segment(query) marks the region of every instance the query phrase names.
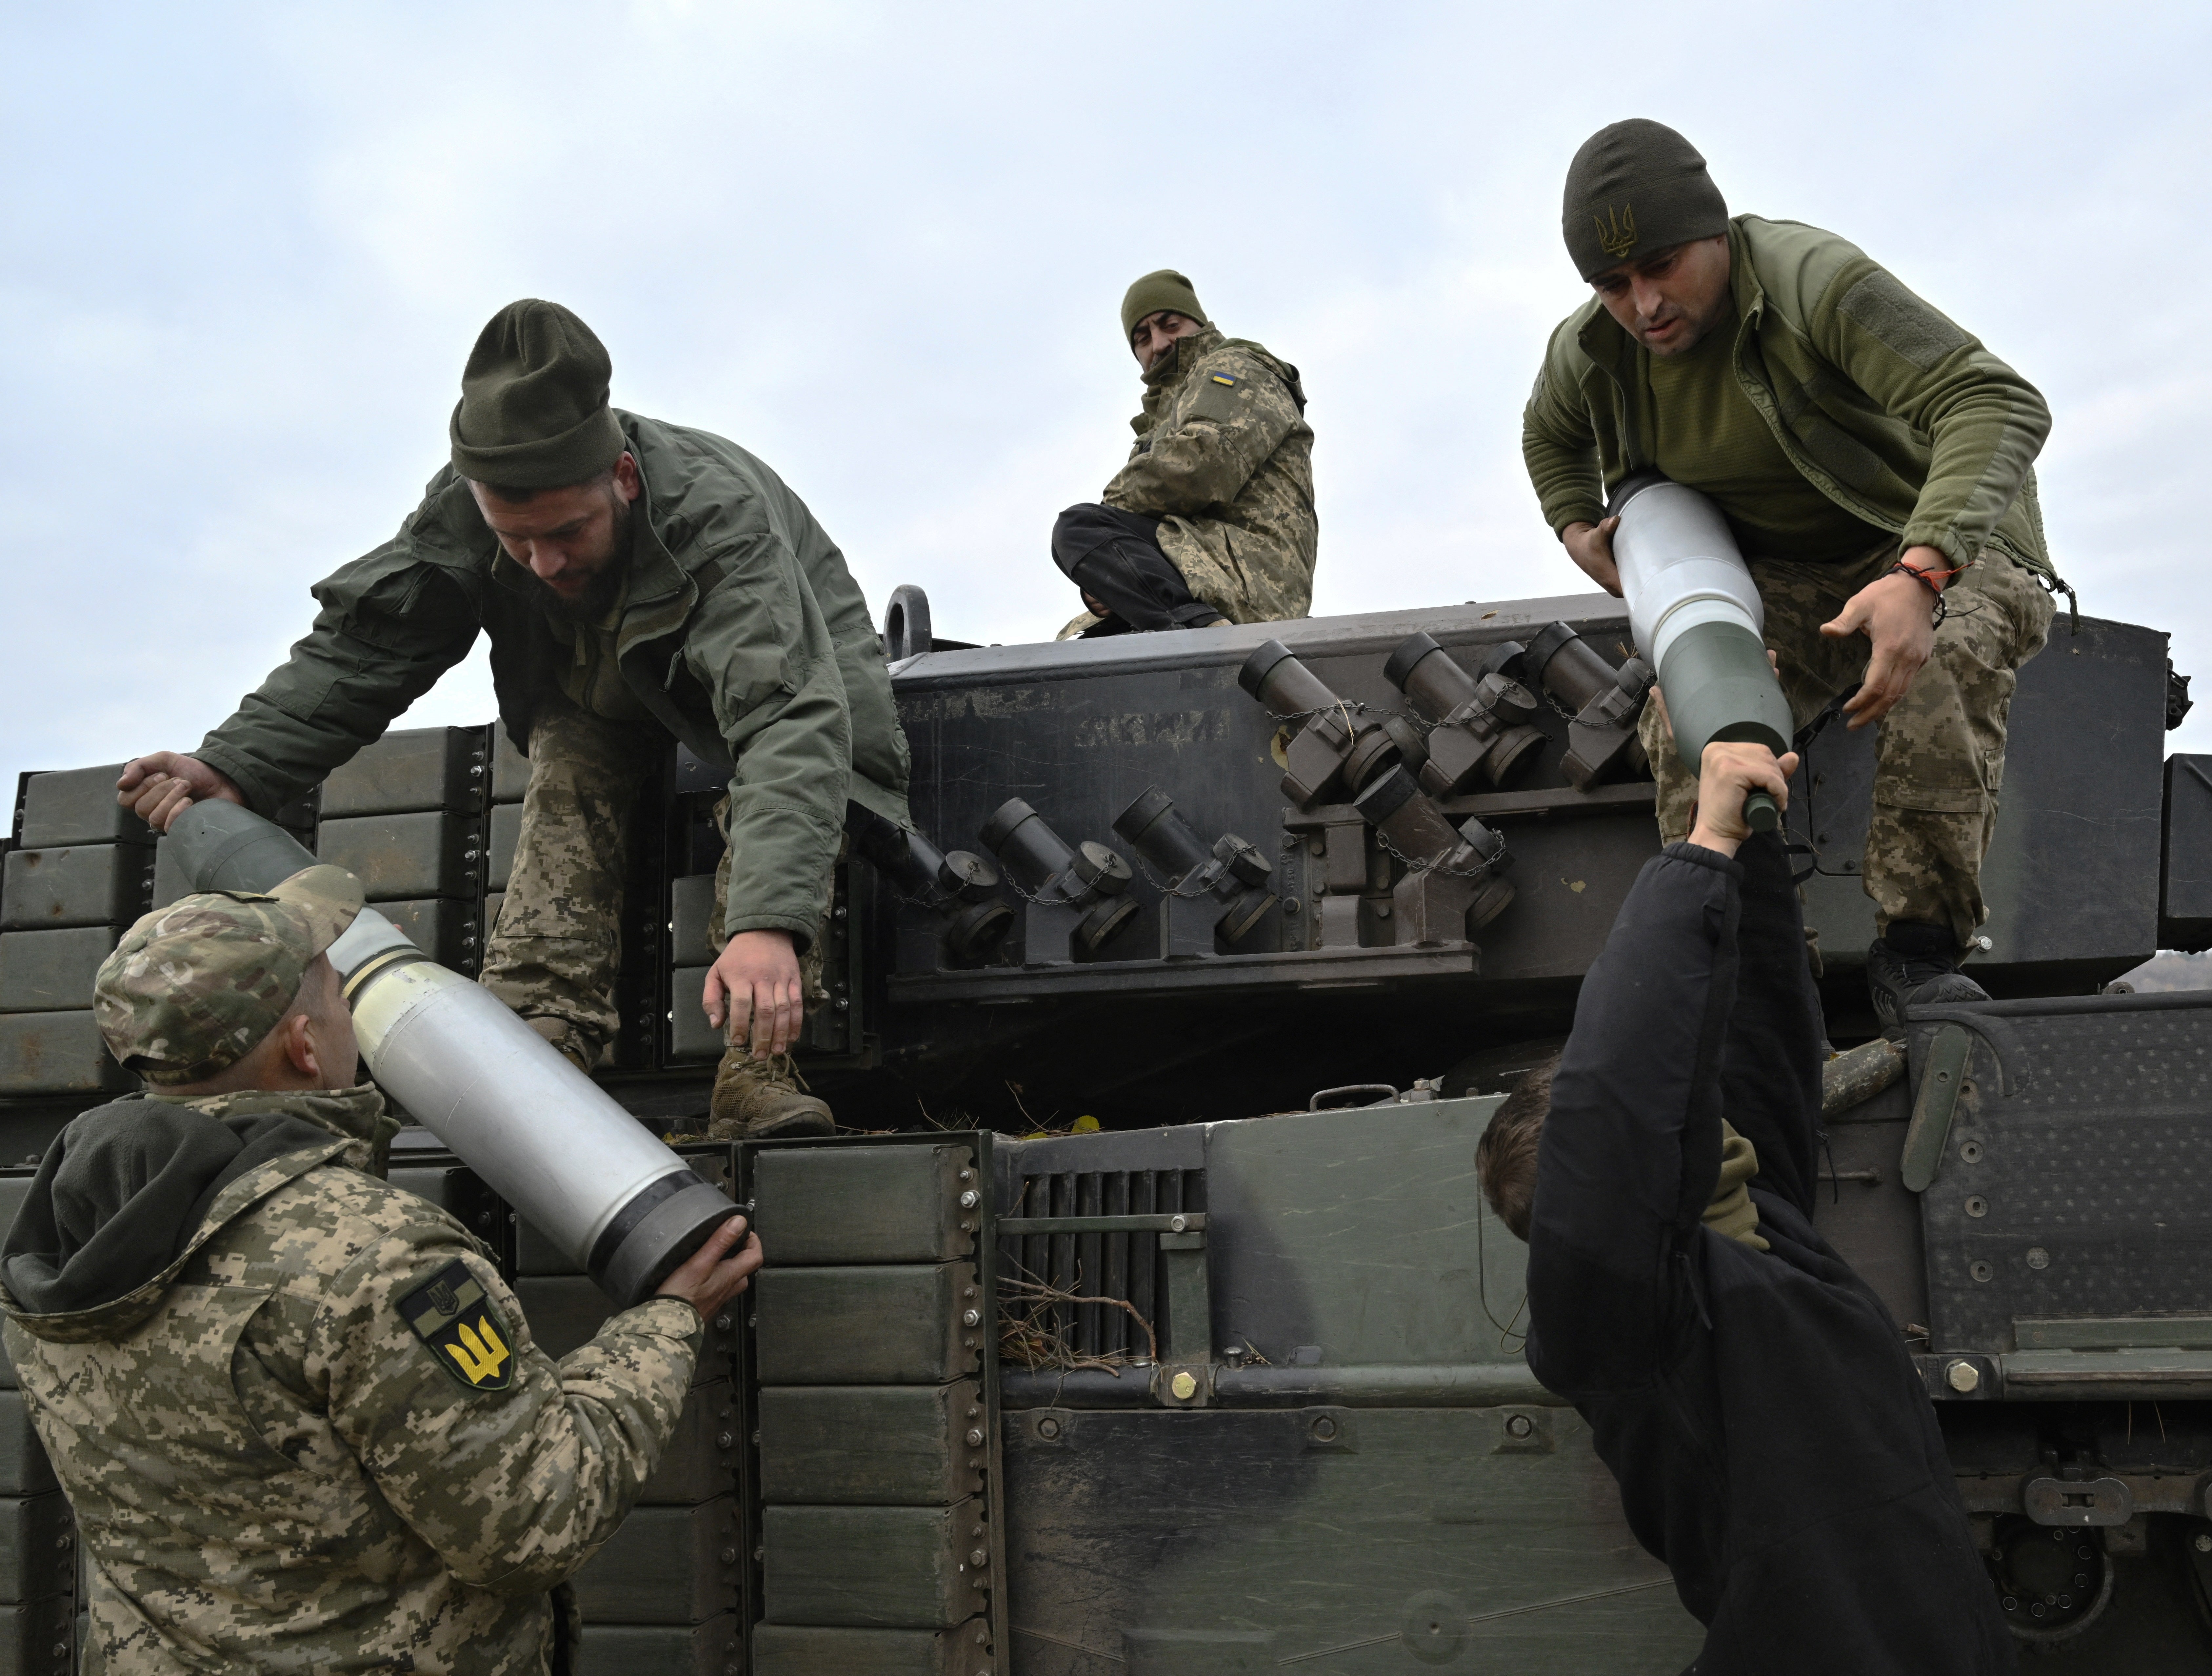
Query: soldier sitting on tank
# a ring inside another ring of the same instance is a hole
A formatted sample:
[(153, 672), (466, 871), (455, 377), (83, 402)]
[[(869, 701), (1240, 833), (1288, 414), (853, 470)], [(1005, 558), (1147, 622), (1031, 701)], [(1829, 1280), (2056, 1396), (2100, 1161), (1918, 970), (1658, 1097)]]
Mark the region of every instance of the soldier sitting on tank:
[(1690, 836), (1645, 863), (1580, 992), (1572, 1031), (1559, 1056), (1527, 1074), (1495, 1114), (1476, 1149), (1481, 1189), (1503, 1222), (1528, 1244), (1527, 1362), (1538, 1379), (1586, 1418), (1637, 1540), (1670, 1567), (1681, 1602), (1709, 1630), (1698, 1675), (1955, 1676), (2013, 1670), (2012, 1642), (1972, 1537), (1931, 1405), (1895, 1321), (1812, 1225), (1822, 1038), (1820, 1003), (1803, 953), (1802, 912), (1779, 834), (1751, 836), (1741, 813), (1747, 791), (1763, 788), (1784, 803), (1796, 759), (1749, 743), (1706, 747)]
[(487, 634), (502, 723), (531, 764), (511, 881), (485, 952), (481, 981), (576, 1063), (591, 1070), (615, 1040), (623, 884), (632, 809), (653, 786), (674, 738), (731, 775), (717, 817), (726, 840), (710, 934), (719, 951), (701, 1002), (728, 1043), (711, 1095), (715, 1137), (832, 1132), (829, 1107), (798, 1088), (787, 1056), (807, 1009), (823, 1002), (821, 943), (849, 800), (905, 827), (909, 758), (866, 604), (839, 552), (802, 503), (763, 463), (723, 438), (610, 408), (608, 353), (584, 322), (559, 305), (526, 299), (498, 312), (474, 345), (451, 424), (451, 459), (392, 539), (314, 587), (322, 612), (284, 664), (190, 756), (163, 751), (133, 760), (120, 777), (121, 801), (161, 829), (193, 798), (228, 798), (267, 814), (353, 755)]
[(1303, 617), (1309, 610), (1318, 540), (1310, 460), (1313, 438), (1297, 369), (1252, 341), (1226, 338), (1205, 317), (1189, 279), (1165, 269), (1140, 277), (1127, 290), (1121, 309), (1122, 332), (1141, 368), (1146, 393), (1130, 458), (1096, 503), (1078, 504), (1060, 514), (1051, 537), (1054, 562), (1080, 589), (1086, 611), (1061, 630), (1060, 638)]
[(545, 1671), (574, 1624), (565, 1581), (621, 1524), (678, 1424), (707, 1329), (761, 1264), (760, 1243), (732, 1216), (644, 1303), (619, 1313), (557, 1364), (544, 1353), (484, 1247), (447, 1213), (381, 1179), (396, 1120), (374, 1087), (357, 1083), (354, 1026), (325, 950), (362, 908), (360, 883), (339, 868), (305, 868), (269, 893), (193, 894), (139, 920), (98, 972), (93, 1009), (107, 1048), (149, 1088), (78, 1116), (50, 1147), (0, 1254), (5, 1342), (29, 1416), (74, 1510), (88, 1564), (90, 1636), (83, 1671), (337, 1670)]
[[(1998, 809), (2008, 705), (2019, 668), (2045, 644), (2057, 582), (2046, 555), (2031, 467), (2050, 426), (2043, 398), (2013, 370), (1844, 239), (1800, 223), (1729, 214), (1700, 156), (1680, 134), (1655, 122), (1632, 119), (1602, 129), (1577, 151), (1566, 176), (1563, 229), (1571, 256), (1596, 295), (1556, 329), (1523, 420), (1523, 453), (1547, 519), (1581, 570), (1617, 595), (1606, 494), (1627, 474), (1651, 467), (1712, 497), (1729, 522), (1757, 582), (1783, 685), (1801, 727), (1856, 680), (1848, 725), (1881, 724), (1863, 882), (1877, 915), (1868, 973), (1876, 1015), (1892, 1028), (1907, 1003), (1984, 998), (1958, 966), (1986, 914), (1978, 878)], [(1695, 780), (1663, 745), (1662, 717), (1648, 706), (1643, 732), (1659, 785), (1658, 822), (1668, 842), (1687, 832)]]

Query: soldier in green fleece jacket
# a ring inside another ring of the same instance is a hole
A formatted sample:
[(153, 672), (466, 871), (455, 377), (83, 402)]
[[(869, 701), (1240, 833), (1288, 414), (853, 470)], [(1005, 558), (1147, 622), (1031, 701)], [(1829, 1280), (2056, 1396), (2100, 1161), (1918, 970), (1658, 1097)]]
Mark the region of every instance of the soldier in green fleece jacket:
[[(1523, 420), (1523, 454), (1546, 518), (1580, 569), (1617, 595), (1606, 495), (1627, 473), (1653, 468), (1712, 497), (1728, 520), (1760, 589), (1766, 637), (1801, 726), (1853, 680), (1863, 683), (1846, 707), (1850, 727), (1881, 726), (1863, 881), (1878, 916), (1868, 972), (1876, 1015), (1889, 1027), (1908, 1003), (1984, 997), (1957, 967), (1985, 912), (1978, 877), (1998, 810), (2008, 707), (2019, 668), (2045, 644), (2058, 584), (2045, 550), (2032, 468), (2051, 420), (2036, 389), (1844, 239), (1800, 223), (1729, 214), (1698, 153), (1675, 131), (1640, 119), (1613, 124), (1584, 143), (1569, 168), (1562, 216), (1566, 246), (1595, 296), (1554, 331)], [(1664, 840), (1680, 842), (1690, 828), (1697, 783), (1667, 741), (1662, 705), (1649, 707), (1644, 725)]]

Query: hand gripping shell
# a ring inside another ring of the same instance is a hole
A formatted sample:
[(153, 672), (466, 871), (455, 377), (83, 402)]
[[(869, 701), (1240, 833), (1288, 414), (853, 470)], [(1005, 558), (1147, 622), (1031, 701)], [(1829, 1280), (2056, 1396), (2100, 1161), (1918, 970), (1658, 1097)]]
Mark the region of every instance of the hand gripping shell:
[[(1749, 570), (1721, 513), (1705, 496), (1655, 472), (1641, 472), (1623, 480), (1607, 510), (1620, 519), (1611, 542), (1638, 648), (1656, 671), (1680, 759), (1693, 774), (1699, 771), (1704, 747), (1713, 740), (1760, 742), (1779, 755), (1790, 748), (1793, 723), (1790, 706), (1776, 680), (1763, 643), (1763, 606)], [(1745, 800), (1745, 819), (1754, 830), (1773, 830), (1780, 817), (1771, 798), (1756, 791)]]
[[(580, 1264), (621, 1308), (644, 1301), (737, 1207), (481, 985), (431, 960), (373, 907), (365, 909), (326, 952), (341, 978), (363, 1058), (383, 1090), (455, 1153), (506, 1201)], [(264, 890), (316, 862), (314, 856), (275, 824), (227, 801), (201, 801), (185, 811), (167, 835), (196, 890)]]

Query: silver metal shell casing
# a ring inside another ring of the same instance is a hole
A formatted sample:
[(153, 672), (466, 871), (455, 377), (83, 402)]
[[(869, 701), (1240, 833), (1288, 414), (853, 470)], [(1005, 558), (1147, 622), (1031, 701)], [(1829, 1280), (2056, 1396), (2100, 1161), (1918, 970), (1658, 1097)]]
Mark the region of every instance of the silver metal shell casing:
[[(1771, 667), (1763, 641), (1763, 606), (1752, 575), (1722, 514), (1708, 497), (1656, 475), (1621, 485), (1613, 508), (1620, 518), (1611, 544), (1639, 651), (1656, 669), (1681, 761), (1695, 774), (1705, 744), (1717, 740), (1760, 742), (1779, 755), (1790, 748), (1794, 725), (1789, 704)], [(1771, 824), (1771, 805), (1754, 826)]]
[(1706, 496), (1675, 482), (1656, 479), (1629, 491), (1616, 507), (1620, 520), (1611, 542), (1637, 646), (1647, 661), (1658, 669), (1680, 635), (1699, 624), (1717, 621), (1739, 625), (1756, 637), (1763, 633), (1763, 606), (1752, 576), (1722, 514)]
[[(737, 1207), (484, 988), (425, 957), (381, 912), (366, 907), (325, 952), (343, 981), (362, 1058), (381, 1088), (586, 1271), (623, 1308), (641, 1301)], [(202, 802), (186, 810), (168, 830), (179, 862), (198, 889), (265, 890), (314, 862), (316, 858), (275, 824), (228, 802)]]
[[(486, 989), (426, 959), (372, 969), (350, 1000), (361, 1051), (381, 1088), (625, 1305), (659, 1255), (619, 1248), (659, 1232), (677, 1240), (737, 1209)], [(697, 1218), (679, 1232), (667, 1229), (668, 1215), (697, 1210)], [(606, 1251), (599, 1246), (627, 1211), (631, 1223)], [(641, 1197), (654, 1202), (632, 1211)]]

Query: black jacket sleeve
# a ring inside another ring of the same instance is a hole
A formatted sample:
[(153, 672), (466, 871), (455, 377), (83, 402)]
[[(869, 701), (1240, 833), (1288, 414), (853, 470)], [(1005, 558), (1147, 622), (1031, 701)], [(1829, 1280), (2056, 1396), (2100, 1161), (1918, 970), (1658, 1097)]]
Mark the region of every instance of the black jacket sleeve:
[(1779, 836), (1757, 836), (1743, 845), (1737, 858), (1741, 869), (1737, 992), (1724, 1055), (1723, 1112), (1730, 1124), (1754, 1145), (1759, 1163), (1754, 1185), (1788, 1201), (1810, 1218), (1817, 1178), (1815, 1148), (1820, 1106), (1820, 1070), (1822, 1015), (1807, 958), (1802, 908)]
[(1738, 862), (1686, 842), (1671, 845), (1643, 868), (1583, 984), (1540, 1144), (1528, 1267), (1531, 1367), (1549, 1387), (1571, 1397), (1637, 1383), (1650, 1377), (1681, 1319), (1690, 1253), (1720, 1167), (1723, 1058), (1737, 987)]

